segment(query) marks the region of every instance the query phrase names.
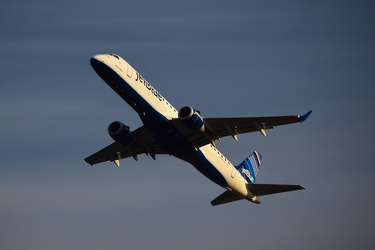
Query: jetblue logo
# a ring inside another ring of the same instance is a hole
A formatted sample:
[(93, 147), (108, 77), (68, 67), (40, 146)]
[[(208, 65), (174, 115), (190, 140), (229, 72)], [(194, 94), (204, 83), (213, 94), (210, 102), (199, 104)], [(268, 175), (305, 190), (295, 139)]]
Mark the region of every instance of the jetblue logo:
[(250, 171), (244, 167), (242, 167), (241, 170), (242, 174), (243, 174), (252, 182), (254, 181), (253, 177), (251, 175)]
[(136, 73), (136, 77), (135, 81), (140, 81), (138, 82), (143, 83), (144, 86), (150, 91), (151, 91), (151, 93), (161, 101), (164, 101), (164, 99), (162, 95), (155, 89), (137, 72)]

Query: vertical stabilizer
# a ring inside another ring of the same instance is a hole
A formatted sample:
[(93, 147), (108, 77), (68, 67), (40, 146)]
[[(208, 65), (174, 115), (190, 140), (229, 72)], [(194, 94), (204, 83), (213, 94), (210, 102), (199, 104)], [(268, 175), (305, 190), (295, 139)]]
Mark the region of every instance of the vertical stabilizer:
[(236, 167), (236, 168), (245, 180), (249, 183), (254, 183), (256, 180), (257, 173), (258, 173), (261, 162), (262, 156), (256, 151), (255, 151), (241, 163)]

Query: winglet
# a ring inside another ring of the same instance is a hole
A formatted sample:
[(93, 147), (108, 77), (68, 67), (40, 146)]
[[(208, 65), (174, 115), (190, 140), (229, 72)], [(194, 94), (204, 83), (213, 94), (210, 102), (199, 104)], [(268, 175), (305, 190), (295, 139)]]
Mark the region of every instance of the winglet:
[(300, 118), (301, 122), (305, 121), (309, 116), (312, 112), (312, 110), (311, 110), (304, 115), (300, 116)]

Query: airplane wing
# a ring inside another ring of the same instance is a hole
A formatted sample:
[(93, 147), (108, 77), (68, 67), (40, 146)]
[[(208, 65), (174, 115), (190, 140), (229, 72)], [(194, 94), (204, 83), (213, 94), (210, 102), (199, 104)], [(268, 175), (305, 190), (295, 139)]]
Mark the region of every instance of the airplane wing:
[(159, 145), (151, 133), (143, 126), (132, 132), (134, 140), (133, 146), (126, 147), (119, 143), (115, 142), (86, 158), (85, 157), (85, 161), (91, 165), (107, 161), (114, 161), (117, 166), (119, 166), (119, 160), (125, 158), (132, 157), (136, 160), (138, 160), (138, 155), (144, 153), (151, 156), (154, 160), (156, 154), (167, 154), (168, 152), (161, 150)]
[(252, 117), (230, 118), (204, 118), (205, 132), (195, 131), (185, 127), (179, 119), (173, 119), (172, 122), (179, 131), (197, 148), (210, 143), (214, 143), (214, 141), (226, 136), (231, 136), (237, 140), (237, 134), (259, 131), (265, 136), (266, 136), (265, 130), (271, 129), (276, 126), (284, 125), (288, 124), (301, 122), (305, 121), (312, 112), (311, 110), (304, 115), (279, 116), (267, 117)]

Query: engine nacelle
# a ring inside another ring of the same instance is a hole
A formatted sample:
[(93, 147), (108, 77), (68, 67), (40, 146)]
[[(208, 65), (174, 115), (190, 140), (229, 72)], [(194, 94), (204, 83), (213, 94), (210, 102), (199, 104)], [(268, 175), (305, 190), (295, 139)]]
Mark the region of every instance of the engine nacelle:
[(179, 110), (178, 115), (179, 119), (183, 121), (184, 122), (186, 126), (195, 131), (199, 131), (204, 132), (205, 129), (203, 117), (201, 116), (199, 111), (197, 111), (193, 108), (189, 106), (185, 106)]
[(133, 143), (133, 136), (130, 130), (129, 131), (129, 127), (118, 121), (113, 121), (108, 127), (108, 132), (112, 139), (117, 142), (121, 144), (126, 147), (130, 147)]

